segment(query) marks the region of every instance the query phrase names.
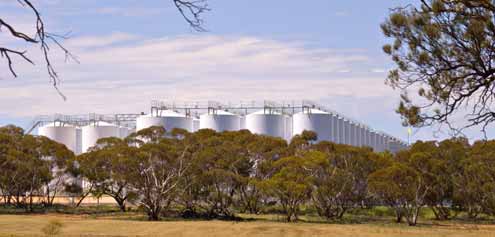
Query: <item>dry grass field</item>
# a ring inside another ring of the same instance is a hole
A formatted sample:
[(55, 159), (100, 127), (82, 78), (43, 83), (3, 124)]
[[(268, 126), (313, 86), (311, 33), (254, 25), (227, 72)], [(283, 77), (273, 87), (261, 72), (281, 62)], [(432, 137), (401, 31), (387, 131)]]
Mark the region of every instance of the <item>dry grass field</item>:
[(432, 225), (422, 225), (418, 227), (409, 227), (405, 225), (387, 224), (350, 224), (286, 223), (260, 220), (239, 222), (219, 221), (172, 221), (150, 222), (139, 220), (135, 220), (130, 216), (103, 216), (48, 214), (42, 215), (0, 215), (0, 236), (43, 236), (42, 229), (53, 220), (59, 220), (63, 225), (60, 236), (234, 236), (238, 237), (245, 236), (328, 236), (354, 237), (359, 236), (367, 237), (418, 236), (439, 237), (443, 236), (454, 237), (474, 237), (495, 236), (495, 226), (491, 225), (458, 224), (448, 223), (436, 223)]

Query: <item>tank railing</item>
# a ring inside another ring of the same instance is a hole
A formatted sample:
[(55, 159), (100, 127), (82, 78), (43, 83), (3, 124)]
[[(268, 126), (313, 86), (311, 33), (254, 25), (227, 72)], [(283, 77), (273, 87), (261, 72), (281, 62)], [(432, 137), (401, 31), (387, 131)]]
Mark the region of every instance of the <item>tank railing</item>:
[(94, 114), (76, 115), (65, 115), (61, 114), (47, 115), (43, 115), (37, 116), (31, 123), (27, 130), (26, 128), (26, 133), (31, 133), (36, 128), (50, 123), (59, 124), (59, 126), (70, 125), (76, 126), (80, 127), (92, 124), (97, 124), (97, 122), (101, 121), (123, 126), (130, 128), (135, 128), (136, 119), (140, 114)]
[[(338, 119), (344, 119), (359, 127), (363, 128), (371, 132), (376, 133), (389, 139), (395, 139), (404, 143), (406, 142), (384, 132), (373, 129), (368, 125), (358, 120), (342, 114), (336, 111), (320, 105), (310, 100), (303, 100), (299, 102), (293, 101), (288, 101), (276, 102), (268, 100), (265, 100), (260, 103), (260, 101), (240, 101), (237, 105), (230, 103), (227, 105), (221, 106), (221, 109), (234, 112), (241, 115), (247, 115), (250, 111), (257, 110), (262, 110), (266, 113), (272, 113), (275, 111), (285, 114), (292, 115), (299, 111), (303, 111), (308, 108), (317, 109), (327, 112), (334, 116), (338, 117)], [(158, 102), (155, 101), (151, 104), (163, 106), (169, 104), (168, 108), (172, 107), (177, 110), (184, 110), (192, 107), (184, 103), (185, 107), (177, 107), (175, 102), (170, 103)], [(209, 109), (220, 107), (218, 102), (208, 103), (208, 106), (198, 106), (200, 103), (196, 103), (194, 109), (199, 110), (204, 110), (210, 113)]]

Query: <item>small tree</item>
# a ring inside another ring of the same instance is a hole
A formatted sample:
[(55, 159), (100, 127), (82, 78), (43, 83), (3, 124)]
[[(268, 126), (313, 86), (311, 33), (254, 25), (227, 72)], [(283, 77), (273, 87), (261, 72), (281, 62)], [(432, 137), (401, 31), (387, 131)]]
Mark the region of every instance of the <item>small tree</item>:
[(286, 222), (297, 221), (300, 210), (300, 205), (306, 202), (310, 198), (312, 187), (313, 178), (308, 171), (312, 168), (317, 161), (322, 159), (322, 154), (317, 152), (306, 153), (305, 157), (286, 157), (274, 162), (273, 167), (276, 171), (271, 178), (262, 181), (258, 184), (268, 195), (276, 199), (281, 205), (286, 215)]
[(489, 215), (495, 215), (495, 196), (494, 192), (495, 188), (495, 141), (478, 141), (473, 145), (469, 154), (469, 158), (464, 160), (463, 165), (463, 173), (455, 179), (456, 185), (455, 197), (464, 207), (470, 218), (476, 218), (481, 213), (485, 213)]
[(436, 149), (433, 143), (424, 143), (420, 141), (414, 144), (411, 149), (399, 152), (395, 157), (395, 161), (389, 163), (389, 166), (378, 170), (370, 175), (368, 180), (371, 193), (390, 206), (395, 209), (398, 223), (404, 216), (410, 226), (416, 226), (421, 208), (427, 204), (427, 196), (431, 193), (434, 188), (438, 188), (438, 183), (437, 172), (442, 166), (439, 160), (434, 158)]
[(117, 203), (121, 211), (125, 212), (128, 198), (133, 196), (128, 175), (132, 168), (128, 164), (133, 164), (128, 161), (134, 158), (137, 148), (129, 147), (126, 142), (118, 138), (104, 138), (99, 140), (98, 139), (96, 146), (90, 149), (88, 153), (78, 157), (78, 161), (82, 175), (89, 184), (92, 193), (100, 193), (112, 197)]
[(369, 180), (370, 191), (380, 200), (381, 200), (395, 210), (397, 222), (401, 222), (403, 217), (406, 217), (408, 221), (412, 225), (414, 225), (419, 213), (419, 205), (413, 201), (415, 201), (416, 188), (414, 186), (417, 180), (417, 173), (409, 167), (399, 163), (395, 163), (389, 167), (379, 170), (371, 174)]
[(141, 145), (134, 158), (130, 159), (128, 165), (131, 169), (128, 174), (130, 184), (139, 196), (138, 200), (141, 205), (146, 210), (149, 220), (159, 220), (163, 212), (167, 210), (171, 203), (175, 199), (178, 192), (178, 187), (190, 164), (189, 154), (189, 146), (180, 139), (170, 138), (166, 138), (164, 128), (152, 127), (139, 132), (133, 136), (139, 137), (148, 142)]
[(324, 161), (314, 166), (313, 172), (314, 184), (312, 198), (314, 204), (319, 215), (328, 218), (342, 218), (345, 213), (349, 209), (362, 204), (366, 199), (368, 194), (367, 183), (367, 176), (375, 170), (374, 159), (371, 149), (353, 147), (345, 145), (339, 145), (323, 142), (316, 146), (318, 150), (326, 151)]

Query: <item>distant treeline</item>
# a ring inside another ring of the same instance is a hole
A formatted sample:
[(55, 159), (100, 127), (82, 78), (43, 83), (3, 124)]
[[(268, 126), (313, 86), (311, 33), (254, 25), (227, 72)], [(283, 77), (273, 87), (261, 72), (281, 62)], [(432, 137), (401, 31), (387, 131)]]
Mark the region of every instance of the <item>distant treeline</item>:
[(44, 196), (42, 207), (53, 205), (53, 197), (62, 192), (81, 198), (91, 195), (107, 195), (115, 199), (122, 211), (126, 211), (126, 205), (131, 204), (141, 207), (152, 221), (170, 215), (172, 208), (184, 217), (233, 218), (238, 213), (261, 213), (276, 205), (282, 208), (288, 221), (297, 221), (302, 206), (314, 208), (320, 216), (330, 219), (340, 219), (347, 212), (353, 209), (384, 205), (394, 209), (398, 222), (406, 221), (411, 225), (416, 225), (421, 208), (431, 208), (437, 219), (449, 219), (464, 211), (471, 218), (476, 218), (480, 215), (495, 215), (495, 141), (479, 141), (471, 145), (463, 137), (441, 141), (417, 142), (408, 149), (395, 154), (386, 152), (376, 153), (370, 148), (322, 142), (316, 143), (317, 138), (314, 132), (306, 132), (295, 137), (288, 143), (283, 139), (252, 134), (247, 130), (220, 133), (206, 129), (193, 133), (178, 129), (168, 132), (160, 127), (152, 127), (130, 135), (127, 139), (111, 138), (101, 139), (89, 152), (76, 156), (64, 146), (43, 137), (25, 135), (20, 128), (13, 126), (0, 127), (0, 191), (2, 203), (32, 210), (34, 196)]

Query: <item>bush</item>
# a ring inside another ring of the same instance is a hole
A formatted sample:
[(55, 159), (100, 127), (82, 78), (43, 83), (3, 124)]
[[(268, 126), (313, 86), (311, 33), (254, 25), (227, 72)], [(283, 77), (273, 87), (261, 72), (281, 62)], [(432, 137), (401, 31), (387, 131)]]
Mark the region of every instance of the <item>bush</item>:
[(56, 220), (51, 220), (47, 225), (42, 228), (42, 231), (45, 236), (56, 236), (60, 234), (62, 229), (63, 225), (60, 221)]

